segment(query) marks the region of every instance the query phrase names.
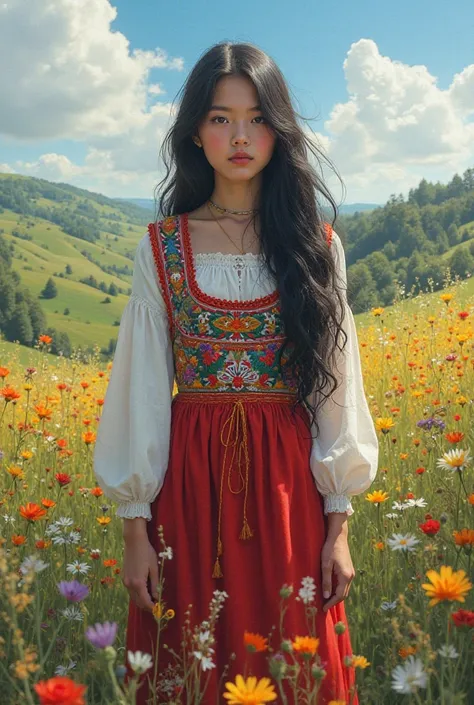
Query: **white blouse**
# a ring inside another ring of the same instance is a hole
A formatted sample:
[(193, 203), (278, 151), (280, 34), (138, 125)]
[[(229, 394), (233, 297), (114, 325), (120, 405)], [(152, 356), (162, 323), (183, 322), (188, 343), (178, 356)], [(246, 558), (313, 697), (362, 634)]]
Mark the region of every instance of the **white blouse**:
[[(161, 490), (168, 464), (170, 440), (172, 391), (174, 383), (174, 365), (166, 308), (147, 232), (140, 242), (136, 251), (131, 295), (122, 315), (112, 369), (100, 420), (94, 454), (94, 471), (98, 482), (107, 497), (118, 504), (116, 514), (123, 518), (143, 517), (151, 520), (150, 505)], [(336, 375), (342, 384), (320, 409), (318, 419), (321, 434), (312, 443), (310, 466), (317, 487), (324, 498), (324, 512), (347, 512), (348, 517), (354, 513), (350, 498), (368, 489), (376, 475), (378, 462), (378, 441), (364, 391), (357, 335), (353, 316), (345, 298), (346, 314), (343, 325), (348, 338), (344, 352), (339, 354)], [(199, 288), (209, 295), (229, 300), (247, 300), (267, 295), (276, 289), (275, 283), (260, 255), (239, 255), (215, 253), (196, 253), (195, 260), (196, 277)], [(347, 288), (345, 255), (339, 236), (333, 231), (332, 247), (344, 296)]]

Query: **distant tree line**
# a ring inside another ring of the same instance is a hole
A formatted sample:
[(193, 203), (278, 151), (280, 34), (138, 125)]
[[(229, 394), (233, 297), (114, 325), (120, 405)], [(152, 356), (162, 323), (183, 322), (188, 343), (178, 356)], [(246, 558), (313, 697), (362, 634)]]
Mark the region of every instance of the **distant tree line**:
[[(445, 284), (446, 268), (450, 269), (451, 275), (463, 279), (470, 276), (474, 270), (474, 169), (467, 169), (462, 178), (457, 175), (446, 185), (428, 183), (424, 178), (416, 189), (411, 189), (406, 200), (400, 195), (391, 197), (386, 205), (369, 212), (359, 212), (349, 216), (339, 216), (335, 225), (336, 230), (344, 242), (348, 272), (348, 298), (354, 312), (365, 311), (376, 305), (387, 305), (392, 304), (398, 287), (416, 294), (430, 287), (434, 290), (442, 289)], [(450, 257), (442, 258), (443, 253), (456, 246)]]

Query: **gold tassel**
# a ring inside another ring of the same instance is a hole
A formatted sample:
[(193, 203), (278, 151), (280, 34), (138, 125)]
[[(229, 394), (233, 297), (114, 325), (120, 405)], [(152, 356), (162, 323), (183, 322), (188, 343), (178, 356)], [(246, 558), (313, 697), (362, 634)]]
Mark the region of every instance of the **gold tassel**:
[(250, 527), (246, 518), (245, 518), (241, 532), (239, 536), (240, 539), (248, 539), (252, 537), (253, 533)]
[(220, 561), (219, 557), (215, 560), (214, 569), (212, 575), (213, 578), (222, 578), (223, 576), (222, 569), (221, 571)]

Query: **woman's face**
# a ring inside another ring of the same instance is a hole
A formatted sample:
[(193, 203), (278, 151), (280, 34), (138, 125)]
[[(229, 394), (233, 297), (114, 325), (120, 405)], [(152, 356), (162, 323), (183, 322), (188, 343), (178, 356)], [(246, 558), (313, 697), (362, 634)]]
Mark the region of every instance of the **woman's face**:
[[(240, 76), (231, 76), (220, 79), (216, 86), (211, 109), (200, 124), (198, 132), (206, 157), (213, 168), (222, 176), (232, 181), (247, 181), (262, 171), (271, 159), (276, 139), (274, 132), (267, 124), (259, 107), (259, 98), (254, 84), (247, 78)], [(253, 158), (246, 162), (231, 161), (231, 157), (238, 151), (244, 151)]]

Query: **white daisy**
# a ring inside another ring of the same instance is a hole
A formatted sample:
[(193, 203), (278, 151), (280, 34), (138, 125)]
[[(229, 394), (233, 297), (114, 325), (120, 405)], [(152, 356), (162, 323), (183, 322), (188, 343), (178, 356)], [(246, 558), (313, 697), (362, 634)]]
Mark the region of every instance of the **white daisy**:
[(139, 674), (144, 673), (152, 667), (153, 663), (152, 658), (150, 654), (139, 651), (134, 652), (128, 651), (128, 659), (130, 666), (134, 672), (134, 673)]
[(20, 566), (20, 571), (25, 574), (31, 571), (37, 573), (41, 572), (48, 567), (49, 563), (46, 563), (38, 557), (33, 555), (25, 558)]
[(381, 609), (385, 611), (389, 611), (395, 609), (397, 605), (397, 600), (392, 601), (394, 602), (385, 601), (381, 603)]
[(398, 502), (399, 501), (394, 501), (392, 505), (392, 509), (396, 511), (402, 511), (406, 509), (407, 507), (408, 506), (404, 503)]
[(385, 516), (390, 519), (395, 519), (400, 517), (400, 515), (396, 513), (387, 513)]
[(73, 574), (78, 574), (78, 573), (86, 575), (91, 569), (90, 565), (86, 563), (80, 562), (77, 560), (72, 563), (67, 564), (67, 571)]
[(70, 660), (69, 664), (67, 665), (58, 665), (56, 668), (54, 673), (59, 676), (63, 676), (67, 675), (67, 673), (75, 668), (77, 664), (77, 662)]
[(68, 621), (76, 621), (80, 622), (84, 620), (84, 616), (81, 610), (77, 606), (73, 605), (62, 609), (61, 613)]
[(440, 648), (438, 650), (438, 654), (439, 653), (441, 657), (446, 658), (456, 659), (459, 657), (459, 653), (458, 653), (453, 645), (449, 645), (445, 644)]
[(459, 448), (446, 451), (441, 458), (437, 460), (437, 466), (445, 470), (456, 471), (462, 471), (466, 465), (468, 465), (472, 459), (470, 455), (470, 449), (466, 450)]
[(57, 527), (62, 528), (66, 528), (73, 525), (74, 522), (72, 518), (66, 517), (59, 517), (61, 518), (57, 519), (55, 523)]
[(415, 551), (415, 545), (421, 542), (412, 535), (408, 534), (405, 535), (394, 533), (391, 538), (387, 538), (387, 544), (391, 547), (392, 551), (398, 550), (407, 551)]
[(51, 523), (46, 529), (45, 534), (48, 536), (59, 533), (61, 528), (57, 526), (56, 523)]
[(416, 693), (418, 688), (427, 688), (428, 677), (424, 669), (423, 664), (420, 659), (415, 659), (411, 654), (403, 665), (398, 665), (392, 672), (392, 689), (403, 694)]
[(6, 523), (11, 523), (12, 525), (15, 521), (15, 517), (12, 515), (4, 514), (3, 517)]
[(421, 498), (417, 499), (408, 499), (406, 503), (407, 508), (413, 507), (417, 507), (422, 508), (427, 506), (427, 503), (424, 498)]

